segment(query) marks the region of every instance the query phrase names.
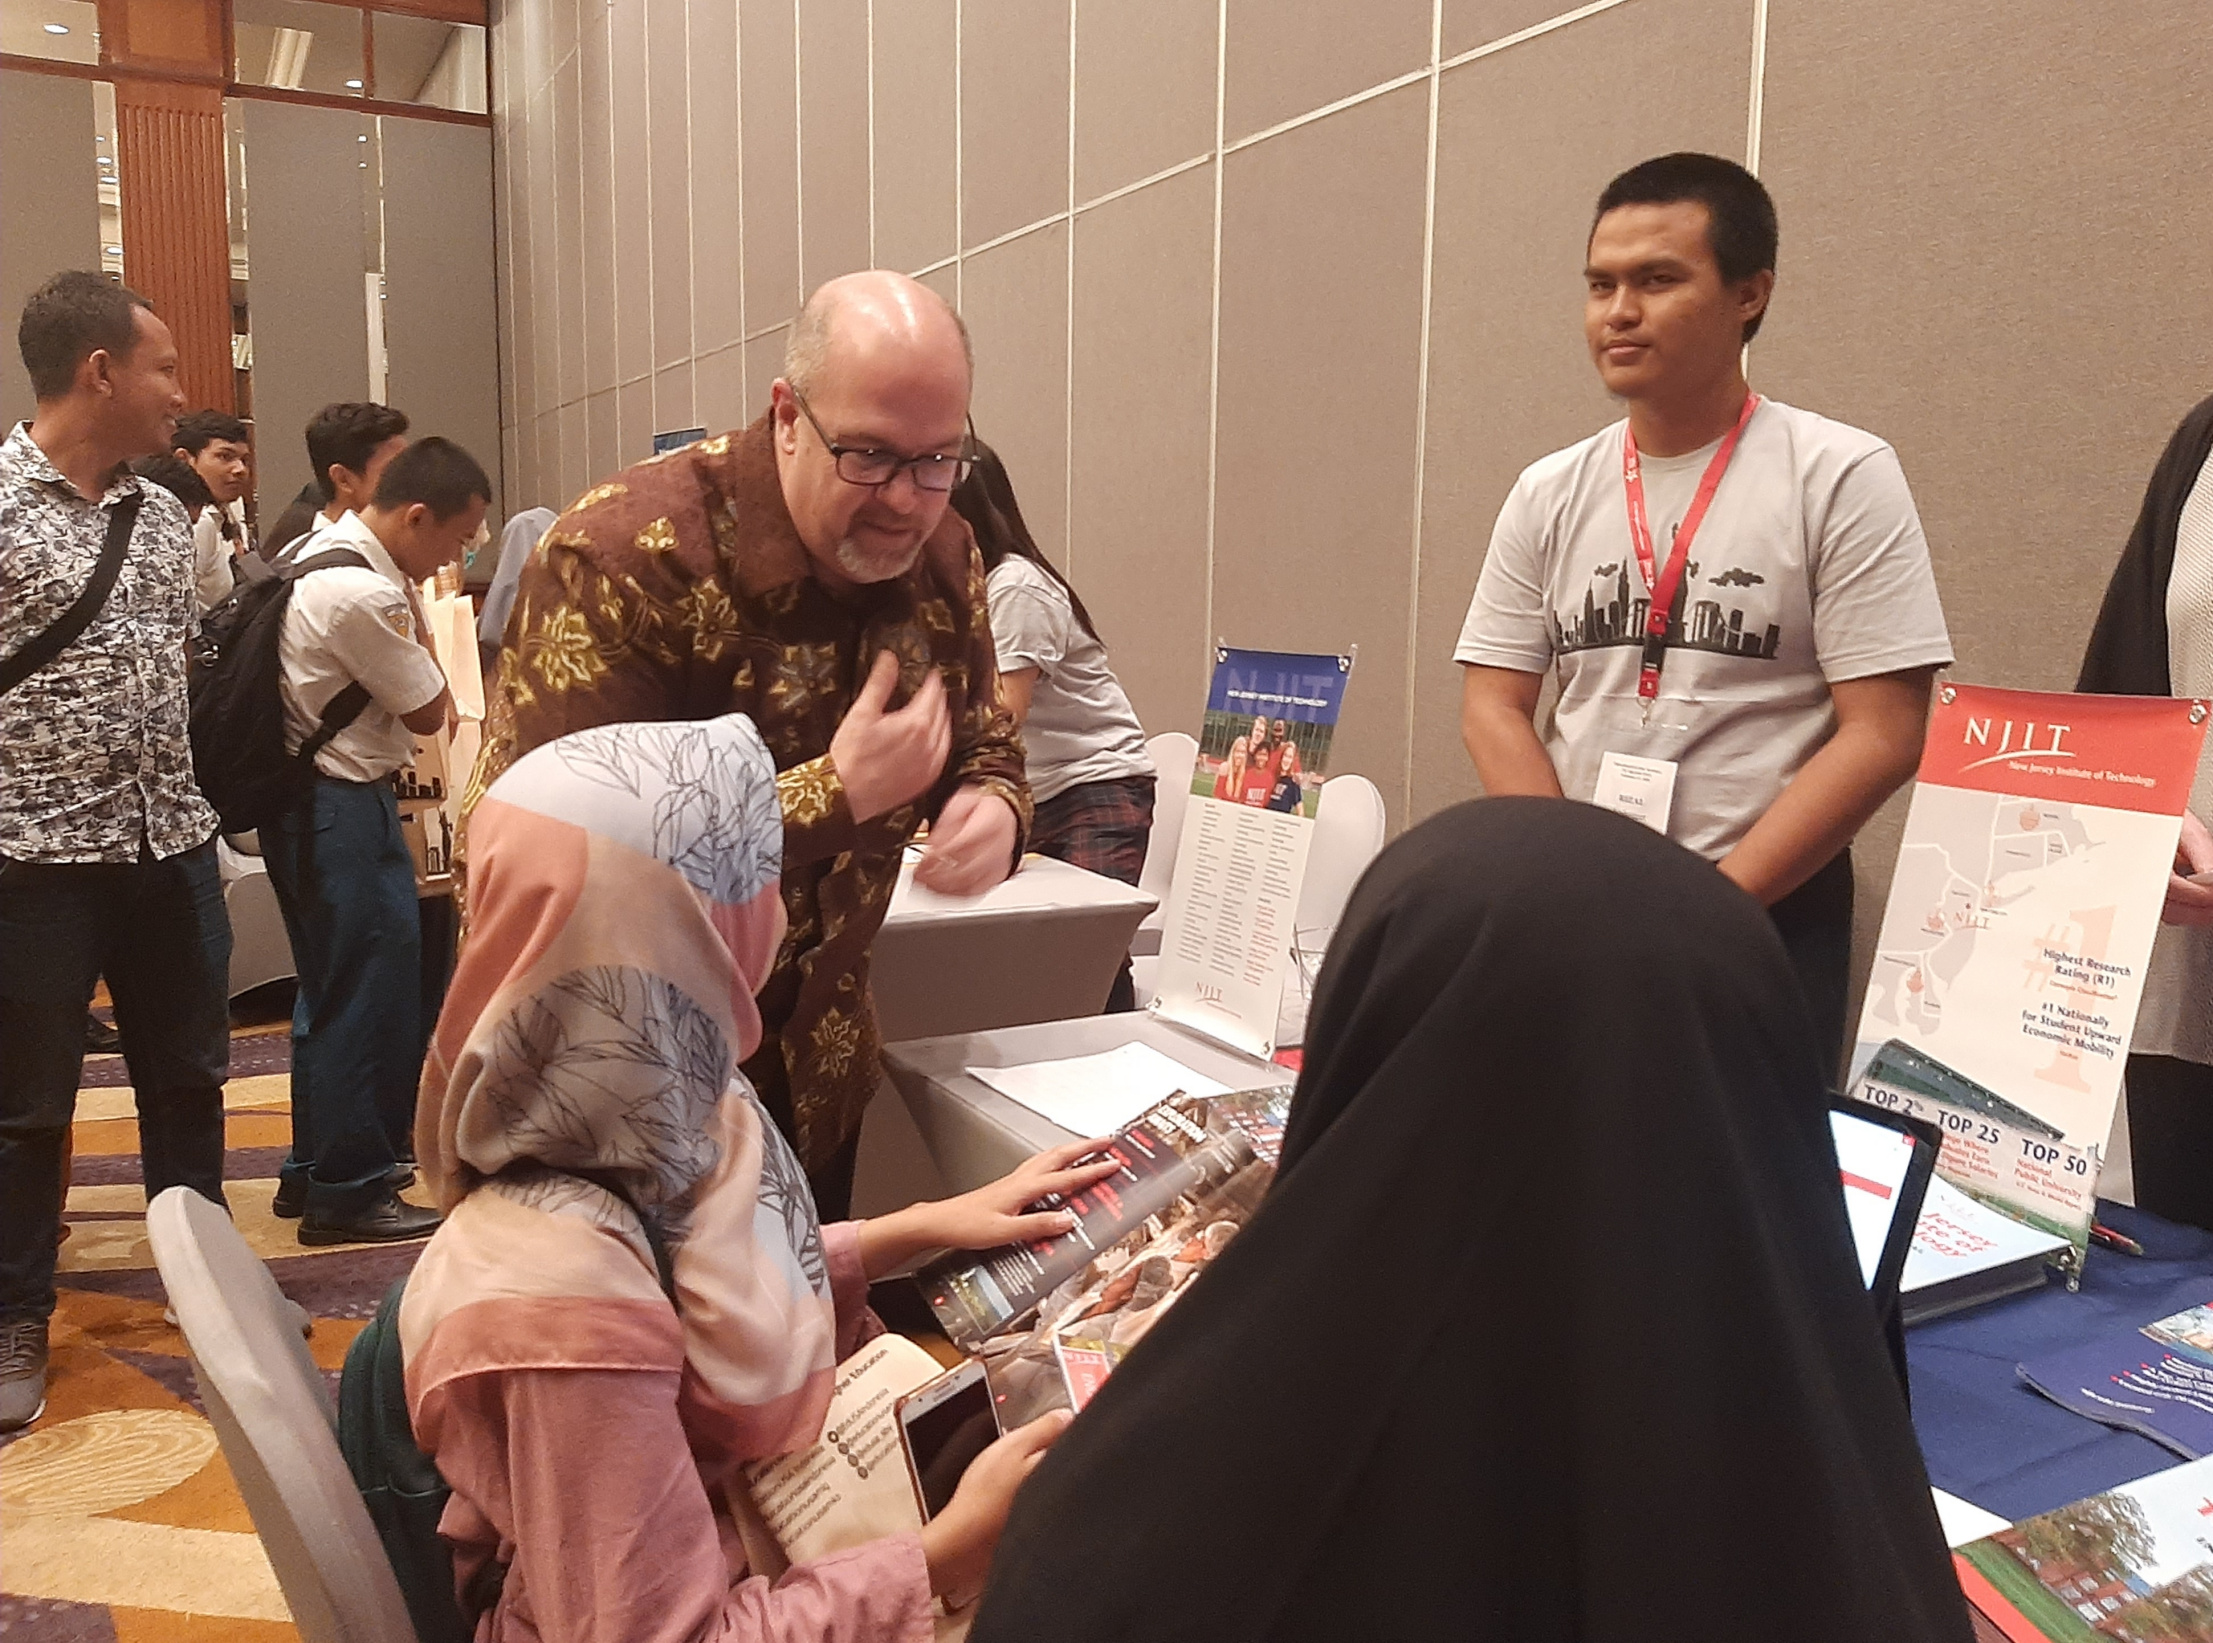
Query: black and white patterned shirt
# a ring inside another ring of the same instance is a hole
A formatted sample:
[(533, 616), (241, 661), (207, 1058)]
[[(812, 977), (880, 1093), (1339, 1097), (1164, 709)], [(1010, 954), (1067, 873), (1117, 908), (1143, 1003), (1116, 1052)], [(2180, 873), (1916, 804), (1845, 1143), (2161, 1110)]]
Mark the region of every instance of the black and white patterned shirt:
[[(50, 863), (134, 861), (143, 841), (156, 857), (168, 857), (205, 842), (217, 830), (217, 816), (195, 786), (188, 734), (186, 649), (193, 622), (193, 549), (188, 515), (170, 491), (149, 485), (112, 594), (84, 632), (53, 661), (0, 698), (0, 857)], [(95, 505), (76, 492), (19, 423), (0, 447), (0, 656), (11, 655), (54, 622), (84, 590), (101, 555), (111, 508), (142, 487), (125, 469)]]

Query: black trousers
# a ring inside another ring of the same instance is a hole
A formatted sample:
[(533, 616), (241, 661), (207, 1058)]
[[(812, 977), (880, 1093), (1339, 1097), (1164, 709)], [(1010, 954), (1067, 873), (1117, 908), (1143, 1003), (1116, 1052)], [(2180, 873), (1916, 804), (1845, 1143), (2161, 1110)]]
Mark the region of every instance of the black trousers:
[(2213, 1067), (2166, 1056), (2131, 1055), (2127, 1062), (2125, 1084), (2136, 1205), (2166, 1218), (2213, 1230)]
[(138, 1113), (144, 1188), (149, 1200), (172, 1185), (185, 1185), (221, 1204), (224, 1145), (222, 1087), (229, 1067), (227, 981), (232, 939), (212, 839), (177, 856), (126, 863), (52, 864), (0, 859), (0, 1318), (50, 1315), (56, 1302), (53, 1280), (62, 1201), (61, 1155), (80, 1086), (86, 1014), (99, 978), (106, 976)]
[(1768, 909), (1797, 974), (1823, 1054), (1823, 1071), (1833, 1081), (1839, 1076), (1846, 1047), (1847, 1008), (1850, 985), (1854, 882), (1850, 853), (1846, 849), (1798, 888)]

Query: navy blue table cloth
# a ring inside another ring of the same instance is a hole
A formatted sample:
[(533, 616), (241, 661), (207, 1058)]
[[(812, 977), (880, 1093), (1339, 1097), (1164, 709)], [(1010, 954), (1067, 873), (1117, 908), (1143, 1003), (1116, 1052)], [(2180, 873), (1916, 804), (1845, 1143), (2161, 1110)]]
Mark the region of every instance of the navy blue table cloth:
[(2142, 1259), (2092, 1245), (2081, 1290), (2071, 1294), (2054, 1278), (2045, 1288), (1909, 1329), (1906, 1335), (1914, 1421), (1934, 1485), (2016, 1522), (2179, 1463), (2183, 1457), (2138, 1435), (2109, 1428), (2059, 1407), (2019, 1381), (2016, 1364), (2077, 1344), (2119, 1334), (2195, 1305), (2213, 1302), (2213, 1233), (2180, 1226), (2119, 1204), (2101, 1204), (2103, 1223), (2140, 1241), (2147, 1253)]

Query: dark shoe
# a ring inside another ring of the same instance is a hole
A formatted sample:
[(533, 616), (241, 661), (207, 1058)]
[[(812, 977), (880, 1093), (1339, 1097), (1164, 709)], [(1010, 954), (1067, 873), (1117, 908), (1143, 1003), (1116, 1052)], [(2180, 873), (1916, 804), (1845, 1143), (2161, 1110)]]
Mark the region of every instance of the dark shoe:
[[(279, 1219), (300, 1219), (305, 1212), (308, 1180), (304, 1176), (280, 1178), (272, 1203), (272, 1213)], [(404, 1162), (395, 1164), (386, 1176), (386, 1186), (395, 1193), (415, 1184), (418, 1175), (412, 1165)]]
[(47, 1323), (43, 1318), (29, 1317), (0, 1322), (0, 1432), (12, 1431), (35, 1422), (46, 1406), (45, 1384), (48, 1361)]
[(410, 1205), (391, 1192), (357, 1214), (337, 1221), (312, 1214), (304, 1215), (296, 1237), (303, 1246), (318, 1246), (357, 1242), (394, 1242), (426, 1237), (436, 1231), (442, 1219), (437, 1211)]
[(122, 1046), (119, 1035), (115, 1028), (95, 1015), (88, 1014), (86, 1025), (85, 1050), (86, 1054), (105, 1055), (121, 1054)]

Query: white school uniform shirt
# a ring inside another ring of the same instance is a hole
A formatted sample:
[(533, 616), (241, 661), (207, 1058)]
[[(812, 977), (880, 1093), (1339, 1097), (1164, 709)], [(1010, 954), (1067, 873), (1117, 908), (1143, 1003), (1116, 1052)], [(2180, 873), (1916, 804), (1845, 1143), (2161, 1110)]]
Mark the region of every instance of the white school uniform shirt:
[(400, 719), (434, 701), (446, 686), (441, 668), (418, 640), (418, 618), (406, 579), (373, 532), (351, 511), (301, 544), (291, 557), (295, 562), (339, 547), (353, 550), (368, 560), (367, 568), (333, 567), (304, 577), (294, 586), (278, 642), (288, 747), (294, 753), (313, 732), (330, 700), (349, 683), (359, 681), (372, 698), (357, 718), (318, 752), (315, 763), (322, 774), (358, 783), (381, 780), (414, 758), (415, 736)]
[[(1710, 860), (1726, 855), (1837, 728), (1829, 685), (1952, 662), (1952, 653), (1920, 521), (1894, 450), (1875, 435), (1769, 399), (1755, 411), (1694, 539), (1682, 586), (1683, 618), (1649, 715), (1637, 695), (1648, 593), (1631, 544), (1622, 471), (1623, 421), (1524, 470), (1501, 510), (1454, 660), (1557, 677), (1561, 696), (1545, 743), (1567, 797), (1591, 801), (1606, 752), (1677, 764), (1667, 835)], [(1680, 458), (1640, 457), (1656, 559), (1663, 565), (1718, 441)]]

